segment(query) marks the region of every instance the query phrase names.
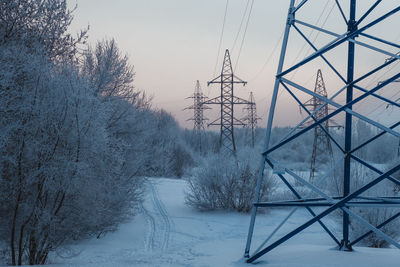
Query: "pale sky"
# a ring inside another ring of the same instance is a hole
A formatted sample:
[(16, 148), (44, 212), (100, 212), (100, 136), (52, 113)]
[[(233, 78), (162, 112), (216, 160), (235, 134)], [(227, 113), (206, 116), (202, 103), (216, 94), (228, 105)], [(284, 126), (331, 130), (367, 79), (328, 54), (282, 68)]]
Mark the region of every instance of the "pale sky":
[[(114, 38), (122, 51), (128, 54), (136, 72), (135, 87), (154, 96), (154, 107), (163, 108), (174, 115), (182, 127), (192, 128), (192, 122), (185, 121), (192, 116), (192, 111), (181, 111), (192, 102), (184, 99), (193, 93), (196, 81), (200, 81), (204, 93), (211, 98), (218, 96), (220, 89), (217, 84), (208, 88), (205, 83), (214, 78), (213, 74), (218, 52), (218, 46), (221, 33), (226, 1), (220, 0), (69, 0), (71, 7), (77, 3), (78, 7), (74, 14), (75, 18), (71, 28), (72, 33), (90, 24), (89, 43), (93, 44), (98, 40), (106, 38)], [(235, 86), (235, 95), (247, 99), (252, 90), (256, 99), (258, 116), (262, 117), (261, 126), (265, 126), (281, 43), (281, 38), (285, 24), (289, 0), (254, 0), (251, 14), (239, 61), (238, 54), (242, 40), (247, 17), (243, 21), (241, 33), (239, 28), (248, 0), (229, 0), (224, 33), (215, 76), (219, 76), (225, 48), (230, 49), (232, 63), (236, 68), (235, 75), (248, 82), (247, 87)], [(316, 24), (340, 34), (346, 30), (334, 0), (310, 0), (299, 13), (297, 18), (307, 22)], [(327, 88), (337, 89), (340, 84), (328, 67), (320, 61), (315, 61), (294, 74), (293, 79), (312, 89), (318, 67), (322, 69)], [(302, 116), (296, 103), (289, 99), (287, 93), (282, 93), (277, 109), (276, 125), (294, 125)], [(300, 60), (312, 52), (293, 30), (291, 36), (286, 61), (287, 66)], [(386, 38), (390, 35), (391, 41), (399, 43), (400, 14), (398, 14), (370, 32)], [(368, 66), (375, 65), (383, 62), (387, 56), (371, 53), (361, 47), (356, 54), (361, 58), (355, 72), (361, 74)], [(345, 77), (345, 51), (345, 47), (327, 55)], [(398, 0), (385, 0), (377, 9), (369, 21), (386, 12), (398, 4)], [(303, 30), (306, 35), (312, 34), (310, 38), (318, 45), (332, 39), (308, 30)], [(360, 6), (358, 18), (375, 0), (357, 1)], [(206, 111), (206, 117), (212, 120), (218, 117), (216, 105), (213, 111)], [(374, 109), (369, 102), (360, 106), (366, 113)], [(235, 109), (235, 117), (242, 118), (242, 107)], [(341, 0), (344, 10), (348, 14), (348, 0)], [(368, 83), (375, 84), (380, 77), (374, 77)], [(398, 67), (391, 70), (388, 74), (400, 71)], [(389, 95), (396, 89), (388, 88)], [(236, 36), (238, 36), (235, 47), (233, 47)], [(304, 96), (304, 102), (310, 97)], [(247, 10), (250, 11), (251, 0)]]

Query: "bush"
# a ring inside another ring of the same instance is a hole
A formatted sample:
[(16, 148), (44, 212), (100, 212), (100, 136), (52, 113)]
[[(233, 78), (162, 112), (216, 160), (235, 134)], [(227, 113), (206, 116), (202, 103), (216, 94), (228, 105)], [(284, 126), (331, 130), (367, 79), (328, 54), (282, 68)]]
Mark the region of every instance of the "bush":
[[(352, 207), (351, 211), (361, 217), (371, 225), (376, 226), (394, 216), (399, 210), (394, 208), (361, 207)], [(357, 162), (352, 162), (351, 177), (351, 183), (350, 187), (352, 191), (354, 191), (373, 180), (378, 175)], [(389, 181), (383, 181), (371, 189), (362, 194), (363, 197), (392, 196), (399, 196), (395, 186), (396, 185)], [(374, 233), (373, 232), (358, 243), (361, 245), (378, 248), (386, 248), (391, 245), (384, 239)], [(330, 186), (332, 194), (343, 195), (343, 168), (339, 168), (335, 174)], [(350, 238), (355, 239), (369, 231), (370, 229), (366, 227), (357, 220), (350, 216)], [(379, 229), (393, 238), (397, 238), (400, 234), (398, 229), (400, 225), (398, 219), (392, 221)], [(342, 210), (337, 212), (333, 213), (338, 223), (342, 223), (341, 219), (342, 219), (343, 214)]]
[[(219, 155), (214, 155), (210, 157), (200, 166), (194, 169), (193, 173), (188, 181), (189, 185), (189, 192), (186, 193), (186, 204), (200, 210), (214, 210), (218, 209), (231, 210), (235, 210), (239, 212), (248, 212), (251, 210), (257, 181), (258, 169), (251, 160), (245, 158), (244, 154), (237, 159), (230, 157), (226, 157)], [(272, 191), (273, 187), (271, 180), (266, 177), (261, 189), (260, 200), (265, 202)]]
[[(383, 222), (395, 215), (398, 211), (398, 209), (390, 208), (371, 208), (352, 208), (351, 210), (364, 219), (369, 223), (374, 226), (378, 225)], [(391, 244), (387, 241), (373, 232), (366, 237), (360, 241), (360, 244), (366, 246), (376, 248), (388, 248)], [(397, 218), (397, 220), (392, 221), (379, 229), (386, 234), (394, 238), (398, 237), (399, 233), (398, 228), (400, 225)], [(351, 225), (352, 234), (352, 238), (357, 238), (365, 233), (369, 231), (369, 229), (362, 225), (356, 220), (352, 220)]]

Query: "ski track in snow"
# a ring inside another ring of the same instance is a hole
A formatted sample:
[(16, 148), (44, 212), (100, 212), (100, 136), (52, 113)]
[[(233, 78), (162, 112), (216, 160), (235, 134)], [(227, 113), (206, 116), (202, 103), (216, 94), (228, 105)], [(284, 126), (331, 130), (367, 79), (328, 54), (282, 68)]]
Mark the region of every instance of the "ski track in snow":
[(173, 223), (169, 216), (164, 204), (160, 198), (158, 190), (154, 184), (151, 181), (149, 184), (151, 196), (151, 203), (152, 205), (150, 210), (146, 209), (142, 203), (141, 207), (142, 213), (145, 217), (148, 225), (148, 230), (145, 247), (147, 251), (152, 251), (159, 250), (164, 251), (168, 249), (169, 245), (171, 229), (173, 228)]
[(156, 228), (158, 225), (158, 229), (162, 229), (163, 233), (162, 235), (162, 239), (160, 248), (163, 250), (167, 249), (169, 245), (170, 234), (171, 230), (171, 226), (172, 224), (166, 209), (163, 203), (160, 199), (158, 192), (158, 190), (155, 186), (155, 185), (151, 184), (152, 198), (152, 200), (153, 204), (157, 211), (157, 214), (161, 220), (160, 219), (157, 226), (156, 224)]
[(143, 205), (143, 203), (141, 203), (140, 206), (141, 213), (143, 214), (147, 223), (149, 229), (147, 235), (145, 242), (145, 247), (146, 251), (152, 251), (154, 250), (155, 230), (155, 220), (154, 218), (149, 212)]

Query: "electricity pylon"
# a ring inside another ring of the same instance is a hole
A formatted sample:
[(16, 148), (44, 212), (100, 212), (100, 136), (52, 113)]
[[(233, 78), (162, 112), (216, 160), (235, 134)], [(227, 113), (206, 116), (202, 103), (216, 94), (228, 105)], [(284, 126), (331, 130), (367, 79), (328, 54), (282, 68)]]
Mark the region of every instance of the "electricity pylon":
[(250, 94), (249, 99), (247, 104), (244, 108), (244, 110), (247, 114), (246, 115), (242, 120), (246, 125), (247, 128), (250, 129), (251, 133), (251, 147), (254, 147), (255, 132), (256, 126), (257, 128), (257, 123), (261, 118), (257, 116), (256, 105), (255, 100), (253, 94), (253, 92), (250, 92)]
[[(400, 140), (399, 140), (397, 148), (397, 157), (400, 158)], [(400, 103), (400, 98), (399, 98), (395, 100), (396, 103)], [(386, 109), (390, 107), (388, 106), (391, 106), (391, 104), (387, 104)], [(395, 82), (400, 82), (400, 80), (394, 80), (396, 81), (392, 81)], [(400, 125), (400, 122), (399, 123)]]
[(241, 104), (248, 104), (248, 101), (235, 96), (234, 93), (234, 84), (241, 84), (245, 85), (248, 83), (234, 75), (229, 52), (226, 48), (221, 74), (217, 77), (208, 82), (208, 86), (211, 84), (220, 84), (220, 96), (204, 101), (203, 104), (215, 104), (220, 105), (220, 117), (207, 125), (216, 125), (220, 126), (220, 140), (219, 138), (220, 147), (223, 153), (236, 153), (236, 148), (234, 136), (234, 126), (237, 125), (244, 126), (245, 124), (234, 116), (234, 105)]
[(193, 128), (194, 134), (196, 137), (197, 143), (197, 147), (201, 153), (202, 149), (202, 133), (204, 130), (204, 122), (209, 119), (204, 117), (204, 110), (209, 108), (208, 106), (201, 104), (208, 98), (203, 94), (199, 81), (197, 79), (195, 89), (193, 95), (187, 98), (188, 100), (189, 98), (193, 99), (193, 105), (189, 106), (183, 110), (193, 110), (193, 115), (194, 116), (187, 120), (189, 120), (193, 121)]
[[(400, 140), (400, 133), (394, 130), (400, 122), (388, 126), (384, 125), (377, 119), (371, 119), (353, 109), (354, 105), (367, 98), (375, 98), (400, 108), (400, 104), (385, 96), (379, 94), (385, 86), (400, 78), (400, 72), (396, 73), (381, 83), (370, 89), (364, 88), (363, 81), (380, 71), (387, 73), (388, 67), (400, 59), (393, 51), (398, 49), (400, 45), (385, 39), (391, 37), (391, 32), (376, 31), (376, 26), (400, 11), (400, 6), (394, 2), (390, 5), (380, 6), (381, 0), (374, 1), (365, 12), (356, 5), (362, 1), (349, 0), (349, 14), (345, 14), (340, 0), (334, 2), (339, 14), (337, 18), (344, 22), (342, 27), (335, 25), (330, 28), (346, 30), (338, 33), (311, 24), (302, 20), (301, 15), (307, 18), (309, 12), (301, 12), (308, 8), (315, 12), (315, 7), (310, 1), (304, 0), (295, 5), (295, 0), (290, 0), (290, 3), (269, 113), (263, 153), (259, 171), (245, 251), (247, 262), (251, 263), (314, 224), (319, 223), (339, 249), (351, 251), (353, 246), (373, 233), (385, 240), (392, 246), (400, 248), (400, 244), (380, 229), (384, 226), (400, 216), (400, 211), (377, 225), (373, 225), (349, 208), (358, 206), (379, 208), (400, 207), (400, 197), (388, 195), (376, 195), (379, 191), (374, 188), (386, 180), (400, 186), (400, 181), (393, 176), (400, 168), (400, 162), (396, 161), (387, 166), (375, 166), (359, 156), (357, 152), (364, 147), (369, 147), (373, 141), (385, 134), (389, 134)], [(312, 184), (300, 176), (288, 165), (275, 159), (273, 151), (285, 150), (288, 143), (297, 141), (309, 131), (317, 127), (323, 127), (323, 122), (341, 114), (345, 116), (344, 135), (341, 141), (327, 132), (329, 138), (342, 155), (325, 174), (320, 180), (333, 179), (333, 173), (340, 163), (343, 167), (342, 182), (342, 196), (332, 196), (321, 186)], [(294, 211), (289, 214), (254, 252), (250, 252), (257, 210), (262, 207), (304, 207), (313, 217), (271, 242), (273, 236), (291, 216)], [(286, 90), (290, 95), (307, 113), (308, 117), (301, 121), (276, 143), (270, 145), (275, 109), (278, 99), (279, 89)], [(320, 95), (288, 77), (307, 63), (316, 63), (325, 63), (343, 86), (329, 88), (335, 93), (329, 98)], [(267, 202), (260, 202), (260, 197), (266, 164), (298, 200)], [(313, 53), (293, 65), (285, 64), (286, 48), (298, 47), (298, 43), (289, 43), (289, 33), (293, 30), (313, 49)], [(352, 127), (353, 117), (372, 125), (379, 130), (375, 136), (356, 146), (352, 142), (352, 136), (354, 132)], [(336, 236), (321, 220), (338, 210), (342, 210), (342, 232), (340, 237)], [(362, 53), (355, 53), (356, 46), (365, 48), (361, 52), (373, 52), (391, 59), (382, 64), (377, 64), (372, 67), (364, 65), (358, 68), (364, 58)], [(359, 164), (369, 170), (368, 182), (361, 184), (351, 183), (351, 171), (355, 164)], [(312, 112), (298, 99), (303, 93), (322, 100), (323, 105)], [(312, 29), (329, 37), (315, 45), (303, 32), (303, 28)], [(350, 237), (350, 217), (368, 230), (360, 236)], [(302, 196), (302, 193), (297, 191), (293, 180), (300, 183), (319, 197)], [(327, 105), (335, 109), (323, 117), (316, 117), (317, 112)], [(343, 70), (337, 69), (331, 61), (331, 55), (335, 55), (335, 66), (341, 61), (347, 67)], [(297, 131), (311, 117), (313, 123)], [(337, 56), (346, 48), (345, 58)], [(356, 20), (356, 9), (361, 13)], [(375, 11), (378, 6), (386, 10)], [(374, 36), (375, 31), (380, 33), (379, 37)], [(368, 197), (363, 196), (368, 189)], [(344, 101), (337, 101), (341, 96)], [(346, 72), (346, 76), (342, 76), (342, 72)], [(313, 207), (321, 207), (314, 211)], [(382, 151), (388, 148), (380, 147)]]
[[(333, 152), (330, 139), (328, 135), (330, 127), (340, 127), (331, 119), (322, 122), (321, 127), (314, 127), (314, 133), (313, 148), (311, 161), (310, 168), (310, 175), (309, 182), (314, 180), (317, 167), (317, 160), (327, 154), (329, 161), (333, 161)], [(329, 110), (328, 105), (323, 105), (326, 103), (319, 98), (314, 96), (302, 105), (307, 108), (310, 113), (314, 113), (314, 118), (318, 120), (325, 117), (329, 115)], [(317, 74), (314, 90), (314, 94), (328, 98), (328, 96), (323, 78), (322, 73), (320, 69), (318, 69)], [(302, 129), (311, 125), (315, 121), (309, 120), (298, 129)]]
[[(397, 157), (400, 157), (400, 139), (398, 143), (397, 153)], [(392, 83), (400, 83), (400, 79), (395, 79), (397, 80), (393, 80)], [(393, 58), (392, 56), (391, 58), (387, 58), (385, 62), (387, 62), (394, 59)], [(395, 100), (396, 103), (400, 103), (400, 98), (399, 98)], [(387, 108), (393, 104), (387, 104), (386, 108)], [(379, 85), (385, 81), (381, 81), (377, 84)], [(400, 55), (400, 52), (399, 52), (395, 55)]]

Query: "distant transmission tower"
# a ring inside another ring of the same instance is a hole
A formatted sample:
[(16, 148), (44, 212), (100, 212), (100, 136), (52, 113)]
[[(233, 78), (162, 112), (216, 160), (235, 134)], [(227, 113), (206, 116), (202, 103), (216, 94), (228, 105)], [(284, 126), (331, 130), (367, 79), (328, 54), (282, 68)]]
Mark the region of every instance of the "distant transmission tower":
[(247, 114), (246, 115), (242, 120), (246, 125), (247, 128), (250, 129), (251, 133), (251, 147), (254, 147), (255, 134), (255, 130), (257, 126), (257, 121), (261, 119), (257, 115), (255, 99), (254, 100), (253, 92), (250, 92), (250, 94), (248, 102), (245, 108), (243, 109), (245, 110)]
[[(357, 154), (360, 149), (371, 147), (371, 143), (382, 135), (391, 135), (400, 141), (400, 133), (395, 129), (400, 122), (387, 126), (380, 122), (385, 118), (371, 119), (359, 112), (356, 104), (369, 99), (378, 99), (398, 109), (400, 104), (394, 101), (394, 97), (386, 97), (382, 92), (385, 87), (400, 78), (400, 73), (388, 74), (392, 66), (400, 60), (400, 56), (392, 51), (399, 49), (400, 45), (389, 40), (394, 35), (390, 32), (381, 32), (379, 27), (390, 18), (393, 26), (399, 23), (394, 21), (400, 10), (398, 0), (390, 5), (383, 5), (381, 0), (369, 1), (332, 1), (342, 25), (332, 24), (322, 28), (307, 21), (311, 12), (319, 12), (315, 1), (299, 1), (291, 0), (287, 17), (269, 113), (264, 145), (254, 198), (245, 251), (247, 262), (251, 263), (278, 247), (314, 224), (319, 224), (339, 250), (351, 251), (353, 246), (373, 234), (384, 240), (393, 247), (400, 248), (399, 242), (385, 232), (384, 226), (400, 216), (400, 212), (396, 212), (391, 216), (384, 218), (377, 224), (371, 223), (365, 216), (352, 207), (373, 208), (377, 209), (388, 208), (400, 208), (399, 196), (391, 192), (384, 192), (376, 189), (384, 181), (400, 185), (400, 181), (393, 176), (400, 170), (400, 161), (377, 166)], [(287, 151), (287, 145), (300, 142), (302, 137), (315, 128), (324, 128), (326, 121), (341, 115), (345, 116), (344, 136), (337, 136), (324, 132), (341, 154), (319, 180), (326, 182), (333, 179), (340, 179), (340, 195), (334, 195), (322, 184), (312, 184), (298, 174), (297, 169), (276, 157), (283, 151)], [(271, 142), (271, 134), (279, 94), (282, 89), (307, 112), (308, 116), (285, 134), (275, 143)], [(332, 71), (338, 84), (330, 90), (333, 94), (329, 98), (318, 94), (292, 78), (297, 70), (306, 70), (310, 64), (321, 64), (321, 62)], [(250, 252), (258, 208), (267, 207), (292, 207), (292, 211), (283, 220), (259, 246)], [(296, 200), (291, 199), (269, 202), (260, 201), (266, 164), (285, 188), (291, 191)], [(354, 117), (378, 129), (375, 135), (361, 144), (355, 145), (351, 140), (354, 134), (353, 123)], [(299, 38), (313, 50), (311, 54), (293, 64), (285, 64), (286, 51), (297, 47)], [(298, 207), (302, 207), (311, 215), (309, 219), (285, 231), (283, 226)], [(322, 220), (337, 211), (341, 213), (341, 233), (334, 233)], [(389, 77), (385, 81), (371, 88), (365, 88), (365, 81), (382, 70)], [(364, 65), (365, 52), (369, 52), (374, 57), (378, 55), (391, 58), (382, 64)], [(306, 106), (298, 99), (305, 94), (317, 98), (322, 101), (318, 108)], [(357, 166), (362, 166), (369, 171), (361, 174), (367, 183), (353, 183), (352, 179), (357, 179), (353, 172)], [(305, 33), (309, 30), (314, 30), (328, 37), (318, 41), (310, 40)], [(351, 234), (350, 221), (359, 224), (363, 233), (356, 231)], [(334, 171), (343, 165), (343, 172), (335, 178)], [(323, 111), (326, 105), (334, 109), (328, 113)], [(388, 147), (379, 147), (378, 153), (383, 153)], [(303, 186), (301, 191), (297, 190), (296, 182)], [(349, 8), (341, 8), (344, 2)], [(289, 34), (295, 34), (295, 38), (289, 38)], [(359, 5), (368, 5), (366, 10)], [(278, 231), (280, 236), (273, 237)], [(309, 118), (314, 122), (308, 123)], [(339, 32), (327, 29), (335, 29)]]
[[(312, 156), (310, 170), (310, 181), (314, 181), (317, 164), (317, 160), (323, 157), (323, 155), (328, 155), (328, 160), (333, 161), (333, 154), (330, 137), (328, 136), (329, 132), (329, 127), (339, 127), (331, 125), (333, 121), (330, 119), (325, 121), (318, 127), (314, 127), (314, 136)], [(314, 113), (314, 119), (319, 120), (329, 115), (328, 105), (323, 105), (326, 103), (321, 99), (319, 98), (314, 95), (314, 96), (302, 105), (307, 108), (309, 112), (309, 114)], [(318, 69), (317, 74), (314, 90), (314, 94), (327, 98), (328, 96), (323, 78), (322, 73), (320, 69)], [(302, 129), (311, 125), (315, 121), (311, 120), (306, 121), (299, 129)]]
[[(400, 157), (400, 138), (399, 140), (397, 150), (397, 157)], [(385, 59), (385, 61), (386, 63), (391, 61), (396, 59), (392, 57)], [(391, 82), (393, 83), (400, 83), (400, 79), (396, 79)], [(397, 103), (400, 103), (400, 98), (398, 98), (393, 102)], [(390, 107), (388, 106), (392, 106), (394, 105), (390, 103), (386, 105), (386, 108)], [(383, 83), (386, 81), (380, 81), (379, 83), (378, 81), (378, 86)], [(395, 54), (398, 56), (400, 56), (400, 52), (399, 52)], [(399, 125), (400, 125), (400, 122), (398, 122), (396, 126)], [(396, 95), (399, 93), (394, 94)]]
[[(397, 157), (399, 157), (400, 159), (400, 141), (399, 139), (397, 150)], [(399, 98), (394, 101), (394, 102), (399, 103), (400, 103), (400, 98)], [(392, 104), (387, 104), (386, 108), (389, 108), (387, 107), (392, 106)], [(392, 82), (400, 82), (400, 79), (396, 80)], [(398, 125), (400, 125), (400, 122), (398, 122)]]
[(220, 105), (220, 117), (207, 125), (216, 125), (220, 126), (220, 146), (224, 153), (226, 152), (235, 154), (236, 150), (234, 135), (234, 126), (239, 125), (244, 126), (244, 123), (234, 117), (234, 105), (239, 104), (248, 104), (248, 101), (235, 96), (234, 95), (234, 84), (241, 84), (245, 85), (247, 82), (242, 80), (234, 75), (229, 52), (226, 48), (221, 74), (219, 76), (208, 82), (208, 86), (211, 84), (221, 84), (221, 89), (220, 96), (204, 101), (203, 104), (215, 104)]
[[(396, 58), (394, 57), (389, 57), (391, 58), (387, 58), (385, 61), (385, 63), (388, 63), (389, 61), (389, 63), (394, 60), (396, 60)], [(400, 83), (400, 79), (396, 79), (390, 82), (394, 83)], [(382, 84), (383, 83), (387, 81), (381, 81), (377, 83), (379, 84), (378, 85)], [(399, 52), (395, 54), (397, 55), (395, 56), (400, 56), (400, 52)]]
[(204, 122), (209, 119), (204, 117), (204, 110), (210, 108), (202, 104), (207, 98), (203, 93), (200, 85), (199, 80), (197, 80), (195, 88), (195, 90), (192, 96), (188, 97), (189, 98), (193, 99), (193, 105), (189, 106), (183, 110), (193, 110), (193, 117), (189, 119), (187, 119), (193, 121), (193, 130), (196, 137), (197, 143), (197, 147), (199, 151), (202, 151), (202, 133), (204, 130)]

